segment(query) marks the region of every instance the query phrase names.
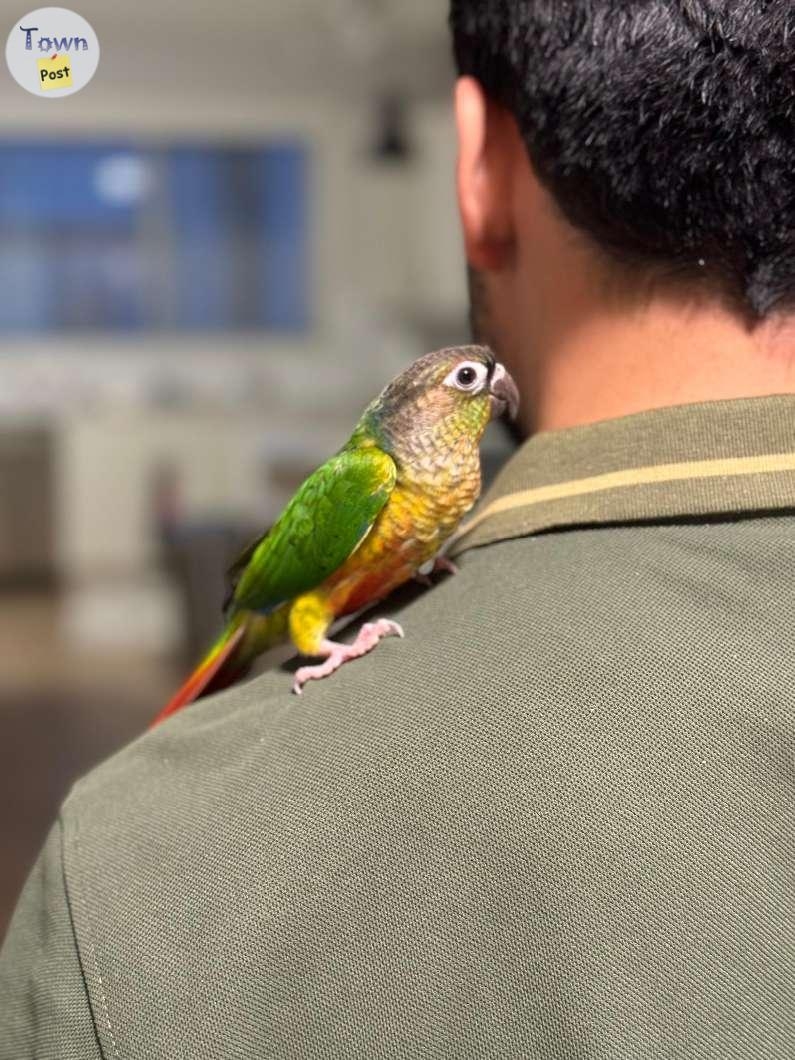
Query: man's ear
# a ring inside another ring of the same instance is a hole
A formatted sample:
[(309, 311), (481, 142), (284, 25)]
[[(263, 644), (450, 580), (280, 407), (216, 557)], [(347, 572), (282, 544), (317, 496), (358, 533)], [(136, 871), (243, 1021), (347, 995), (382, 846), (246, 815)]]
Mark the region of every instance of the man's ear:
[(509, 112), (488, 98), (479, 83), (473, 77), (462, 77), (457, 82), (455, 92), (455, 106), (458, 141), (457, 189), (467, 257), (471, 266), (482, 271), (497, 271), (509, 264), (513, 253), (516, 234), (513, 213), (513, 186), (518, 131)]

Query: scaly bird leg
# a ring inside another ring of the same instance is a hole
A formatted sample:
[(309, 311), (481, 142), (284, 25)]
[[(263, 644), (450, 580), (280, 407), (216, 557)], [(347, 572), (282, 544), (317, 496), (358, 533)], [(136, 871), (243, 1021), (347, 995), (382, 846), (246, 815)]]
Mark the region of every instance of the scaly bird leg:
[(433, 573), (447, 573), (451, 575), (455, 575), (459, 573), (459, 568), (455, 563), (444, 555), (440, 555), (435, 558), (433, 569)]
[(346, 662), (360, 657), (371, 651), (384, 637), (391, 636), (403, 637), (404, 633), (400, 625), (392, 620), (380, 619), (362, 626), (356, 639), (352, 645), (341, 644), (325, 639), (321, 644), (320, 654), (325, 656), (325, 662), (312, 666), (302, 667), (296, 671), (293, 687), (293, 693), (301, 694), (305, 682), (322, 679), (332, 674)]
[(443, 555), (439, 555), (432, 561), (420, 568), (414, 575), (414, 580), (426, 587), (430, 588), (433, 584), (430, 574), (446, 573), (454, 575), (459, 573), (459, 568), (449, 559)]

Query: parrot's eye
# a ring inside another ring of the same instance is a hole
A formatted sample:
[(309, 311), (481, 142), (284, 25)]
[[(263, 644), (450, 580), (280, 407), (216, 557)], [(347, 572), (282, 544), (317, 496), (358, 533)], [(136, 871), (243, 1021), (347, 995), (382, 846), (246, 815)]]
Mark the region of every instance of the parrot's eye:
[(478, 362), (464, 362), (456, 367), (445, 380), (445, 384), (466, 392), (479, 392), (482, 388), (487, 379), (488, 372), (486, 366)]

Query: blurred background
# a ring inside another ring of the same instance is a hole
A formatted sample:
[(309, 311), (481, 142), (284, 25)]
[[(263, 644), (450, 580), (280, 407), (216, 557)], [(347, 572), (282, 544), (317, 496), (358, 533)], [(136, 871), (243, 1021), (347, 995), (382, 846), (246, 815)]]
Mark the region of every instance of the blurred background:
[[(88, 88), (68, 98), (48, 101), (28, 94), (0, 69), (0, 935), (59, 802), (78, 775), (142, 731), (218, 627), (224, 570), (241, 545), (271, 521), (300, 480), (344, 441), (361, 408), (405, 363), (426, 350), (467, 339), (466, 294), (453, 184), (455, 150), (446, 0), (273, 0), (250, 2), (82, 0), (76, 10), (92, 24), (102, 46), (99, 70)], [(0, 32), (4, 39), (28, 9), (3, 2)], [(492, 436), (490, 463), (500, 460), (500, 439)]]

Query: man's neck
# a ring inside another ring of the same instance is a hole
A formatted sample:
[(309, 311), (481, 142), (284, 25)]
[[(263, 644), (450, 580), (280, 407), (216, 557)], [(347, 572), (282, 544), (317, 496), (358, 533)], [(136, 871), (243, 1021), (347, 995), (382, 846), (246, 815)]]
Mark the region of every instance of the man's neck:
[(618, 417), (653, 408), (697, 402), (795, 392), (795, 318), (780, 319), (749, 328), (733, 314), (721, 308), (679, 306), (664, 301), (627, 312), (596, 312), (569, 319), (563, 327), (554, 323), (568, 318), (562, 315), (547, 317), (547, 334), (536, 338), (537, 356), (525, 365), (526, 415), (524, 426), (529, 431), (554, 430)]

